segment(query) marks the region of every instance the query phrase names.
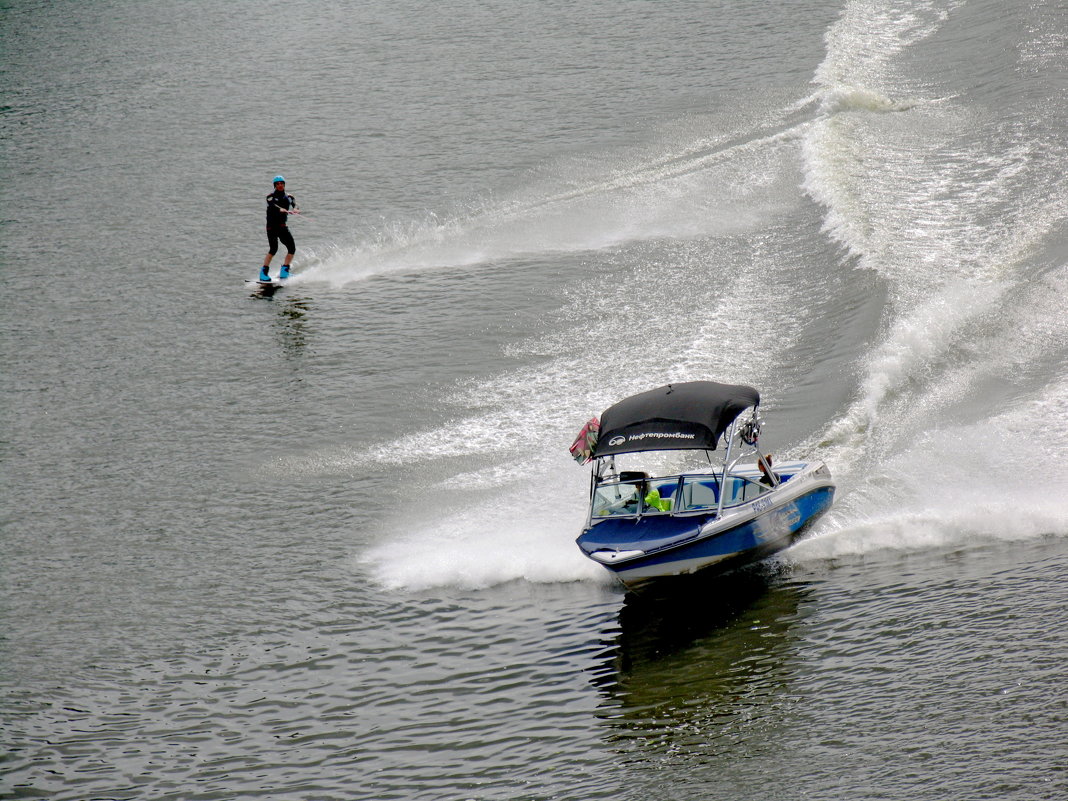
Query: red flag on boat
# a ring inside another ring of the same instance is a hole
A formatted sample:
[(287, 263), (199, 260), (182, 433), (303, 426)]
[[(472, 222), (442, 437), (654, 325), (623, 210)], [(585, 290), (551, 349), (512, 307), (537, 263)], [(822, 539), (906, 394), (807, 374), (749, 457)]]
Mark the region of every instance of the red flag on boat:
[(597, 417), (593, 417), (583, 426), (574, 442), (569, 449), (576, 461), (583, 464), (591, 460), (593, 452), (597, 442), (601, 423)]

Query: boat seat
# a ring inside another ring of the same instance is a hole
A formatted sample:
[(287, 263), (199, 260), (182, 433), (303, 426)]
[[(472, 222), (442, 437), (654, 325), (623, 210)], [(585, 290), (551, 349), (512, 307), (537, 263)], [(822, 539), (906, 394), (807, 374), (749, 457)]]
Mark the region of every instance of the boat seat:
[(677, 511), (691, 511), (701, 509), (706, 509), (718, 506), (719, 495), (717, 482), (711, 480), (707, 482), (702, 481), (698, 482), (686, 481), (684, 485), (681, 502), (675, 506)]

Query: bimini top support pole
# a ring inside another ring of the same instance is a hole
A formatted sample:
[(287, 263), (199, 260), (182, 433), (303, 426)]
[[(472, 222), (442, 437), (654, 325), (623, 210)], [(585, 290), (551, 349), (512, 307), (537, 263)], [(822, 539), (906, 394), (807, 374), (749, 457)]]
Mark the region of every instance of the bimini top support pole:
[(717, 519), (721, 518), (723, 508), (725, 501), (725, 495), (727, 488), (727, 466), (730, 462), (731, 455), (736, 425), (737, 421), (733, 420), (724, 435), (727, 441), (725, 453), (722, 464), (720, 485), (719, 500), (717, 510)]

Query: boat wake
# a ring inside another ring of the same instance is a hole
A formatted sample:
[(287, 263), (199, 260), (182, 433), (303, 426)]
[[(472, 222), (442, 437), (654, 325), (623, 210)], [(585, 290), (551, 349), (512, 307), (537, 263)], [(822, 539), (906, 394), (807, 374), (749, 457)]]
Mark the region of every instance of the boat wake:
[[(966, 543), (978, 538), (1009, 538), (1068, 533), (1068, 506), (1047, 490), (1068, 480), (1060, 459), (1066, 439), (1068, 324), (1063, 301), (1068, 285), (1062, 222), (1068, 212), (1068, 183), (1054, 166), (1068, 155), (1063, 142), (1044, 141), (1038, 132), (1062, 127), (1065, 108), (1034, 106), (997, 117), (970, 99), (963, 87), (940, 87), (941, 96), (926, 96), (907, 80), (906, 57), (921, 58), (923, 42), (947, 22), (948, 9), (891, 13), (873, 28), (866, 9), (854, 3), (827, 35), (828, 55), (816, 75), (823, 112), (804, 138), (805, 189), (825, 210), (824, 230), (852, 254), (857, 268), (877, 274), (887, 289), (884, 332), (858, 362), (857, 388), (852, 401), (807, 443), (834, 467), (841, 482), (840, 502), (817, 534), (791, 551), (798, 558)], [(860, 37), (860, 29), (881, 31), (876, 37)], [(906, 102), (885, 100), (913, 93)]]
[(1040, 397), (1011, 406), (1001, 413), (939, 428), (918, 429), (891, 457), (877, 461), (877, 468), (852, 477), (851, 488), (829, 514), (817, 535), (801, 541), (788, 553), (793, 562), (817, 561), (890, 550), (909, 551), (972, 547), (981, 542), (1010, 541), (1068, 534), (1068, 505), (1054, 488), (1068, 486), (1068, 467), (1062, 458), (1068, 447), (1068, 380), (1046, 388)]
[[(578, 554), (572, 536), (561, 536), (562, 532), (573, 532), (582, 524), (583, 481), (577, 490), (578, 515), (566, 508), (545, 509), (545, 486), (529, 492), (513, 486), (496, 492), (491, 500), (479, 503), (468, 500), (470, 508), (446, 507), (432, 517), (408, 516), (403, 523), (410, 533), (393, 535), (359, 555), (358, 562), (385, 589), (416, 591), (442, 586), (481, 588), (518, 580), (536, 583), (552, 583), (589, 580), (610, 583), (604, 571)], [(568, 488), (553, 491), (563, 494)]]
[(322, 282), (341, 286), (373, 277), (481, 265), (495, 265), (532, 256), (599, 251), (641, 241), (721, 236), (754, 228), (779, 211), (784, 182), (795, 180), (783, 163), (804, 129), (796, 109), (786, 107), (764, 119), (735, 121), (732, 130), (710, 137), (708, 129), (693, 131), (694, 121), (658, 132), (651, 144), (612, 154), (610, 158), (590, 157), (568, 159), (533, 176), (522, 189), (501, 197), (483, 199), (449, 213), (429, 213), (425, 219), (392, 222), (360, 235), (354, 244), (332, 246), (310, 254), (310, 266), (300, 275), (300, 282)]
[[(566, 262), (579, 283), (561, 287), (569, 299), (556, 330), (507, 347), (525, 365), (445, 390), (442, 425), (339, 457), (368, 470), (406, 469), (426, 476), (425, 505), (438, 513), (401, 512), (359, 559), (384, 587), (413, 589), (445, 584), (480, 586), (517, 579), (536, 581), (604, 580), (573, 546), (588, 496), (586, 477), (566, 456), (576, 426), (614, 400), (666, 382), (705, 379), (762, 386), (768, 403), (801, 410), (818, 404), (819, 420), (768, 436), (785, 454), (827, 462), (839, 485), (836, 506), (787, 557), (808, 562), (891, 549), (957, 548), (976, 541), (1068, 535), (1068, 504), (1048, 489), (1068, 484), (1062, 456), (1068, 449), (1068, 250), (1062, 221), (1068, 216), (1068, 182), (1060, 168), (1068, 152), (1062, 138), (1034, 132), (1063, 130), (1065, 108), (1032, 104), (994, 114), (973, 96), (969, 80), (924, 86), (908, 80), (908, 59), (919, 58), (953, 17), (932, 4), (910, 12), (855, 2), (827, 33), (827, 56), (815, 74), (816, 93), (721, 137), (692, 131), (650, 149), (551, 170), (513, 198), (485, 204), (479, 211), (385, 232), (323, 258), (307, 277), (336, 285), (390, 273), (540, 258)], [(591, 263), (603, 277), (593, 293), (580, 284)]]

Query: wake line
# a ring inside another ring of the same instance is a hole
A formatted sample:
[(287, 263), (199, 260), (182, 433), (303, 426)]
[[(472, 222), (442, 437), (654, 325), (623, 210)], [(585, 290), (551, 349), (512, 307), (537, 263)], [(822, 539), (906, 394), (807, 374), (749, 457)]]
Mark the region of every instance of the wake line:
[[(567, 224), (575, 219), (571, 209), (590, 199), (617, 197), (635, 204), (660, 202), (661, 198), (642, 198), (639, 191), (695, 176), (754, 152), (792, 142), (806, 143), (814, 127), (841, 111), (897, 111), (912, 108), (916, 101), (892, 101), (861, 89), (844, 92), (822, 89), (779, 110), (769, 121), (714, 142), (704, 137), (681, 150), (640, 161), (633, 169), (612, 171), (605, 177), (541, 196), (503, 200), (463, 215), (440, 218), (432, 214), (426, 223), (407, 225), (408, 230), (386, 230), (370, 241), (350, 251), (340, 251), (326, 264), (321, 263), (304, 275), (310, 280), (339, 272), (335, 266), (351, 270), (353, 260), (363, 262), (354, 275), (337, 276), (342, 284), (400, 270), (407, 272), (475, 264), (565, 250), (600, 250), (627, 242), (668, 235), (688, 236), (696, 224), (691, 208), (672, 218), (681, 229), (654, 217), (642, 218), (643, 225), (634, 225), (624, 206), (589, 211), (597, 218), (580, 231)], [(696, 188), (688, 194), (695, 204), (709, 196)], [(814, 105), (817, 113), (804, 120), (797, 115), (810, 115)]]
[[(802, 121), (776, 133), (765, 135), (755, 139), (736, 139), (732, 142), (716, 146), (709, 152), (699, 155), (710, 146), (704, 143), (677, 154), (658, 159), (636, 170), (630, 174), (566, 192), (562, 192), (528, 204), (522, 211), (533, 210), (557, 204), (564, 204), (593, 195), (604, 194), (648, 186), (700, 172), (725, 161), (741, 152), (762, 147), (801, 138), (812, 123), (808, 121)], [(670, 169), (665, 168), (677, 163), (677, 167)]]
[[(334, 248), (334, 253), (304, 273), (305, 280), (326, 279), (336, 283), (347, 283), (386, 273), (477, 264), (551, 252), (601, 250), (628, 242), (666, 236), (690, 237), (748, 217), (739, 213), (710, 214), (709, 205), (723, 200), (710, 184), (714, 177), (701, 178), (707, 185), (671, 184), (696, 176), (760, 150), (803, 139), (812, 121), (791, 121), (792, 107), (785, 107), (768, 120), (716, 142), (703, 137), (682, 148), (642, 157), (630, 149), (612, 155), (619, 163), (636, 162), (637, 167), (596, 173), (538, 192), (536, 187), (447, 218), (431, 214), (425, 223), (393, 224), (354, 248)], [(750, 185), (744, 177), (725, 176), (722, 184), (745, 190)], [(669, 187), (668, 193), (654, 191), (656, 187)], [(557, 178), (564, 167), (556, 166)]]
[[(755, 139), (738, 137), (721, 145), (711, 146), (705, 141), (683, 151), (650, 162), (627, 174), (523, 203), (503, 203), (499, 206), (481, 212), (467, 220), (467, 228), (475, 230), (494, 227), (505, 221), (525, 218), (532, 212), (570, 203), (590, 197), (645, 187), (697, 173), (728, 160), (740, 152), (802, 138), (813, 121), (801, 121), (779, 132), (766, 134)], [(447, 227), (448, 221), (440, 227)], [(675, 168), (665, 169), (676, 164)]]

